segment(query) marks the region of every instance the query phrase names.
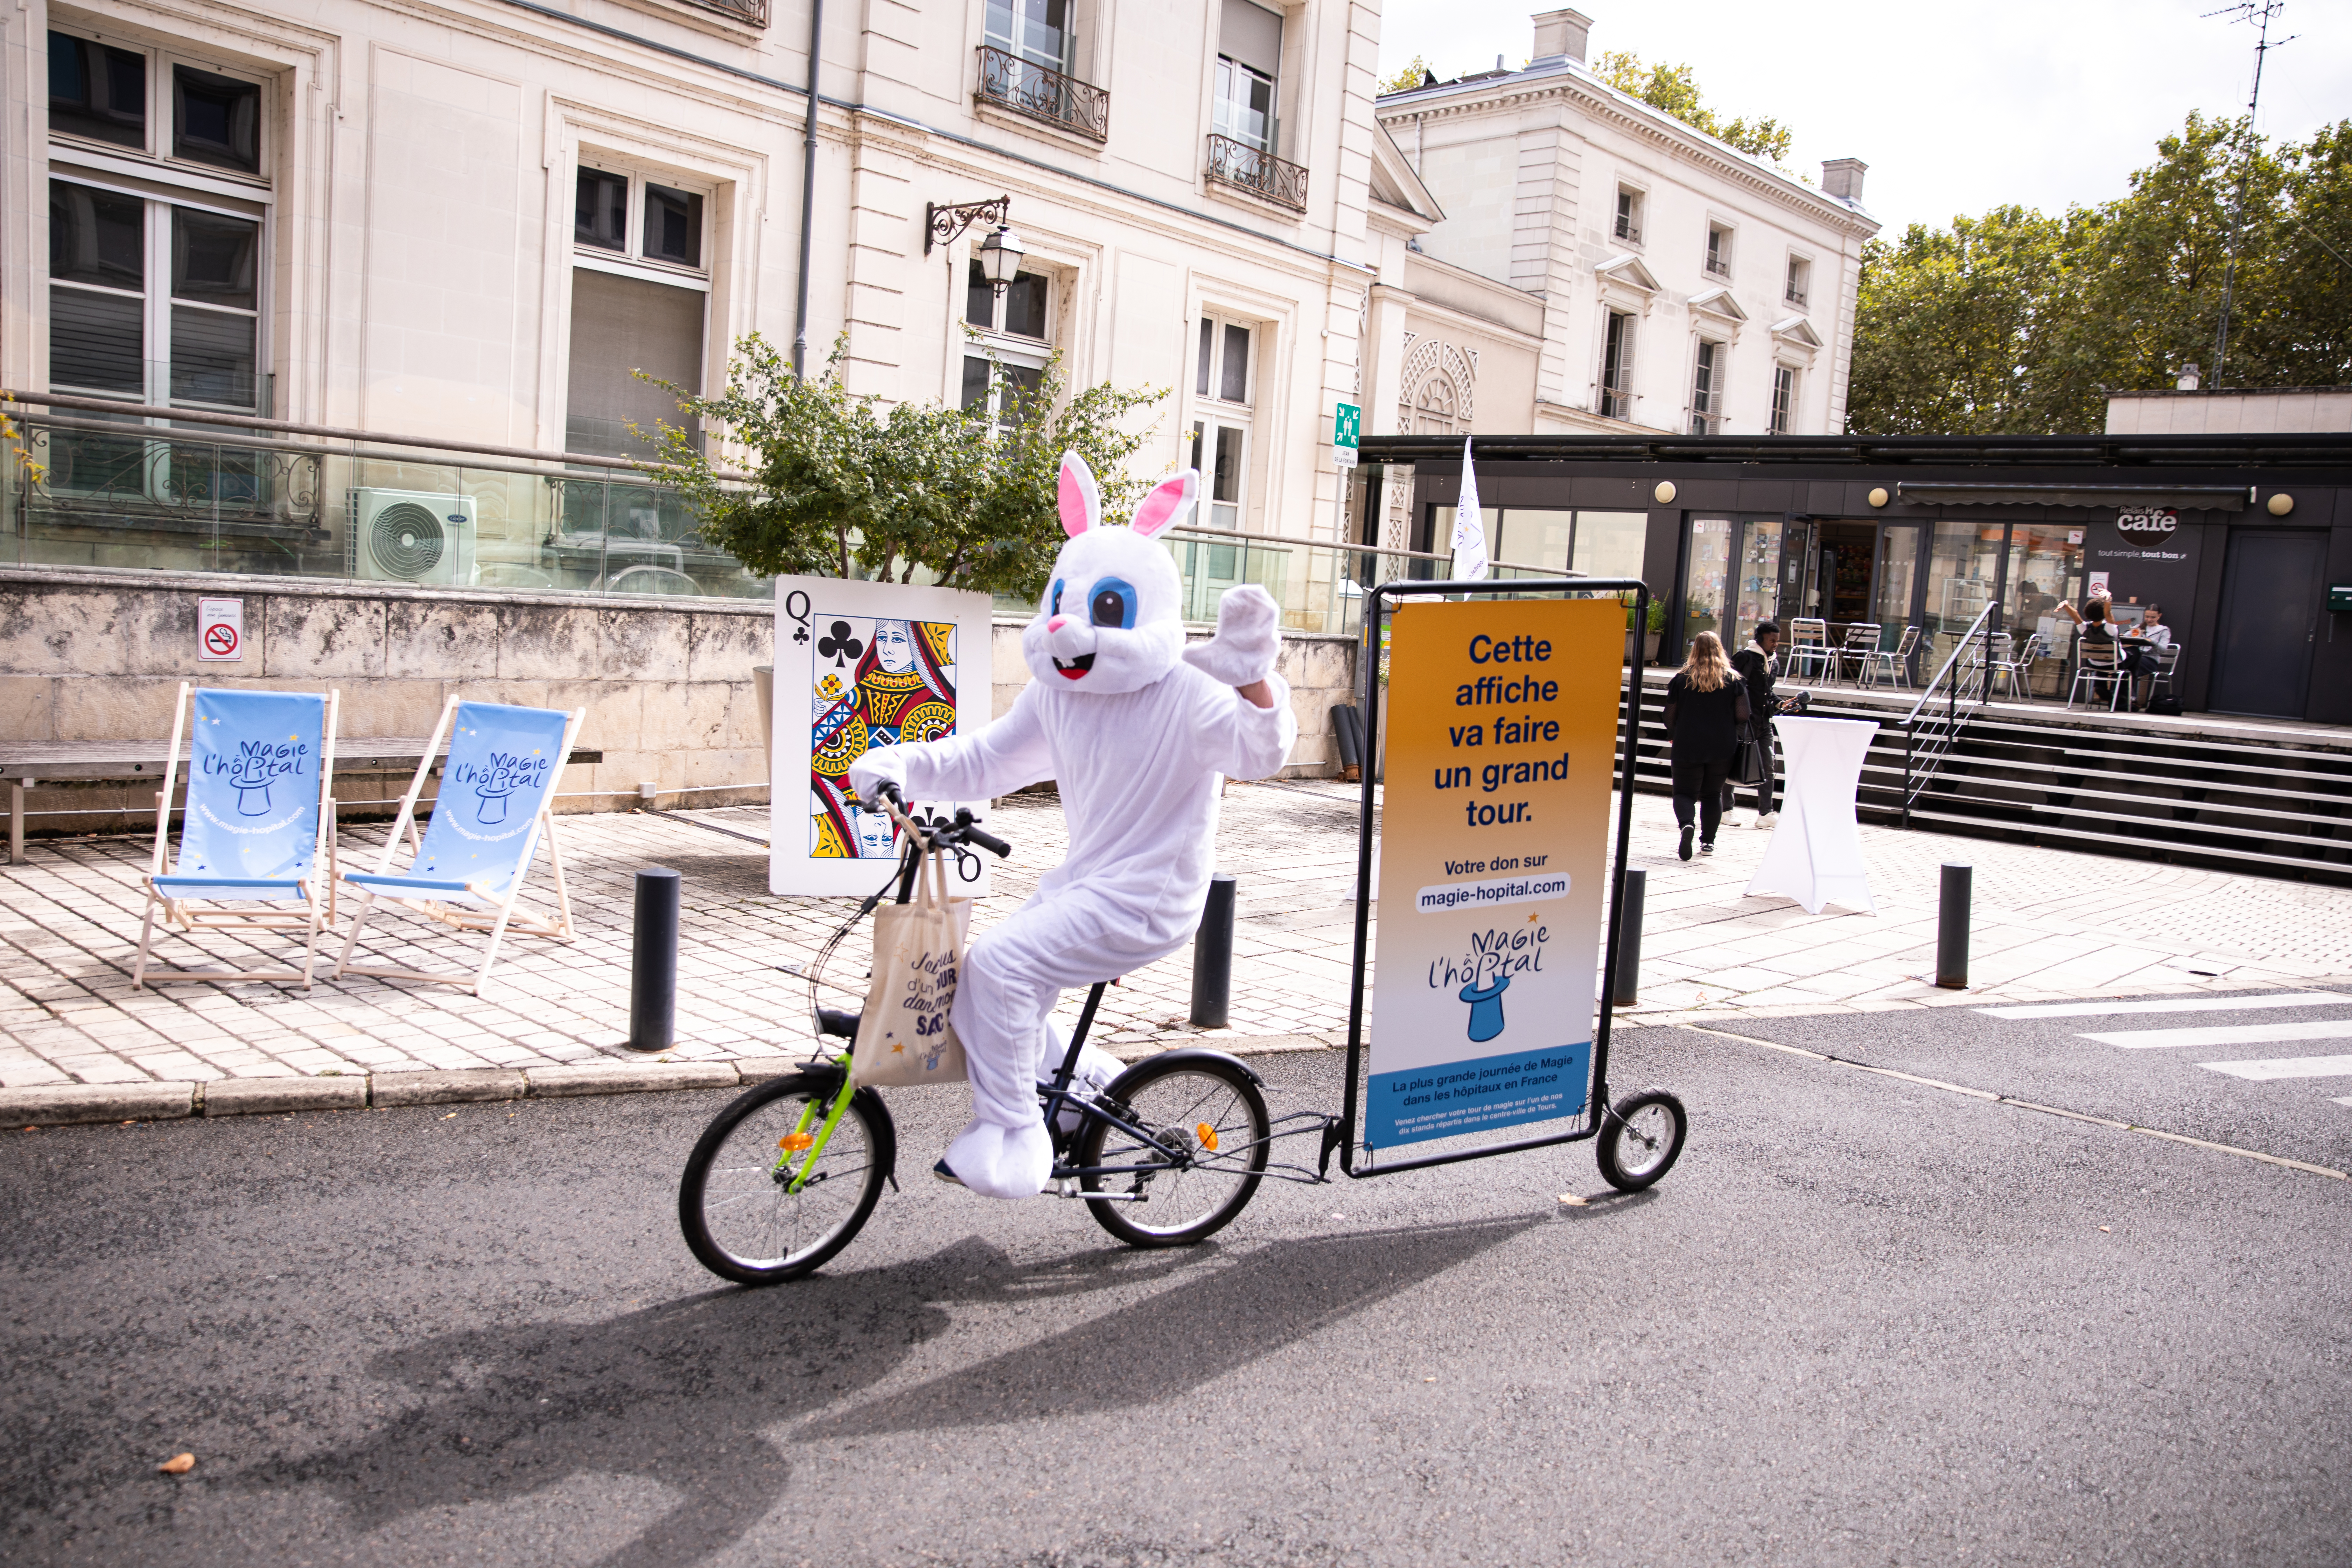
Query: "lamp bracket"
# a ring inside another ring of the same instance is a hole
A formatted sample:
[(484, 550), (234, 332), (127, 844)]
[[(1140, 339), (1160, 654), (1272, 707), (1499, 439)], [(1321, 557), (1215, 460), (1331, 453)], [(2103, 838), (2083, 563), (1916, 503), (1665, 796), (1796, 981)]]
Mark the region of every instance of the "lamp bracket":
[(927, 257), (935, 247), (950, 243), (976, 222), (1003, 226), (1009, 220), (1010, 194), (981, 201), (950, 205), (927, 203), (924, 253)]

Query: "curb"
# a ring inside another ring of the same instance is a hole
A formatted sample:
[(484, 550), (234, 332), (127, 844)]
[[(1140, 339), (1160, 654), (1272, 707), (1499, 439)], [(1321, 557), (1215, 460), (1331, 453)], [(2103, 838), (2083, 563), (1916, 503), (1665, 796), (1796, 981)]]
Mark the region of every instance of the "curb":
[[(751, 1086), (771, 1080), (804, 1065), (807, 1058), (783, 1055), (721, 1062), (604, 1062), (525, 1068), (485, 1068), (310, 1077), (256, 1078), (0, 1089), (0, 1128), (10, 1128), (397, 1107)], [(1177, 1041), (1172, 1047), (1203, 1043), (1241, 1056), (1328, 1047), (1324, 1041), (1303, 1035)]]

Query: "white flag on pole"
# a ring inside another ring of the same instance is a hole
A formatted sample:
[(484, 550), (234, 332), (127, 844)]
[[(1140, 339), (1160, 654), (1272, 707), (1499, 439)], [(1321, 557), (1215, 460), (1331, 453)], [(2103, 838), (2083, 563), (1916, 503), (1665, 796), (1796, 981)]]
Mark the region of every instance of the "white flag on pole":
[(1489, 563), (1472, 458), (1470, 438), (1465, 436), (1461, 490), (1456, 509), (1452, 541), (1451, 577), (1457, 581), (1475, 581), (1487, 575)]

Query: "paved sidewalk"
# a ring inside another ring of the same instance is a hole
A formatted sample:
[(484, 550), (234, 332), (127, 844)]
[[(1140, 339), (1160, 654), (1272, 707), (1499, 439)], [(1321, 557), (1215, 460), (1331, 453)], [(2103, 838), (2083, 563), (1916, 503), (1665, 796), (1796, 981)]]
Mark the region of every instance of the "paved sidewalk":
[[(677, 821), (633, 813), (560, 820), (579, 937), (571, 944), (512, 936), (485, 993), (360, 979), (315, 985), (129, 985), (148, 847), (132, 837), (35, 845), (30, 865), (0, 869), (0, 1089), (572, 1067), (626, 1059), (631, 873), (647, 864), (675, 866), (686, 878), (677, 1063), (762, 1062), (808, 1047), (807, 982), (799, 972), (851, 904), (770, 898), (757, 848)], [(1679, 863), (1665, 800), (1637, 796), (1633, 863), (1650, 869), (1642, 1000), (1628, 1022), (1727, 1021), (1751, 1016), (2352, 982), (2352, 890), (1865, 826), (1862, 829), (1879, 912), (1805, 914), (1786, 900), (1740, 895), (1769, 835), (1727, 826), (1718, 856)], [(1347, 786), (1309, 782), (1233, 787), (1224, 805), (1220, 859), (1242, 877), (1232, 1027), (1210, 1036), (1237, 1049), (1315, 1048), (1344, 1040), (1353, 910), (1356, 796)], [(1108, 993), (1102, 1023), (1111, 1048), (1133, 1057), (1189, 1037), (1190, 953), (1179, 953)], [(1061, 811), (1050, 796), (1004, 802), (991, 820), (1018, 848), (975, 918), (980, 930), (1010, 910), (1064, 850)], [(1931, 985), (1938, 864), (1949, 858), (1977, 867), (1972, 990), (1948, 994)], [(380, 961), (452, 970), (460, 946), (434, 927), (397, 918), (368, 933)], [(247, 966), (284, 947), (210, 931), (162, 942), (163, 960)], [(861, 931), (834, 963), (828, 1005), (855, 1006), (867, 956)], [(346, 834), (345, 862), (362, 863), (381, 828)], [(763, 813), (706, 813), (743, 831), (765, 832)]]

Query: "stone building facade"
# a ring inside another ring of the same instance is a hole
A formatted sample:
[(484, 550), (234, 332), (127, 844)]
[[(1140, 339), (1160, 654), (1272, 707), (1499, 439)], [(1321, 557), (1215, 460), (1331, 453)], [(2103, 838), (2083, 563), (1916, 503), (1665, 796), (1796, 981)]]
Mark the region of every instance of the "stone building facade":
[[(1379, 266), (1365, 344), (1367, 429), (1398, 435), (1627, 433), (1822, 435), (1843, 430), (1862, 244), (1880, 226), (1861, 206), (1864, 163), (1850, 158), (1824, 163), (1818, 186), (1698, 132), (1601, 82), (1586, 64), (1591, 19), (1570, 9), (1534, 16), (1534, 57), (1523, 68), (1486, 71), (1382, 96), (1376, 105), (1391, 169), (1376, 155), (1370, 196)], [(1429, 548), (1429, 535), (1396, 511), (1364, 535), (1370, 542)]]

